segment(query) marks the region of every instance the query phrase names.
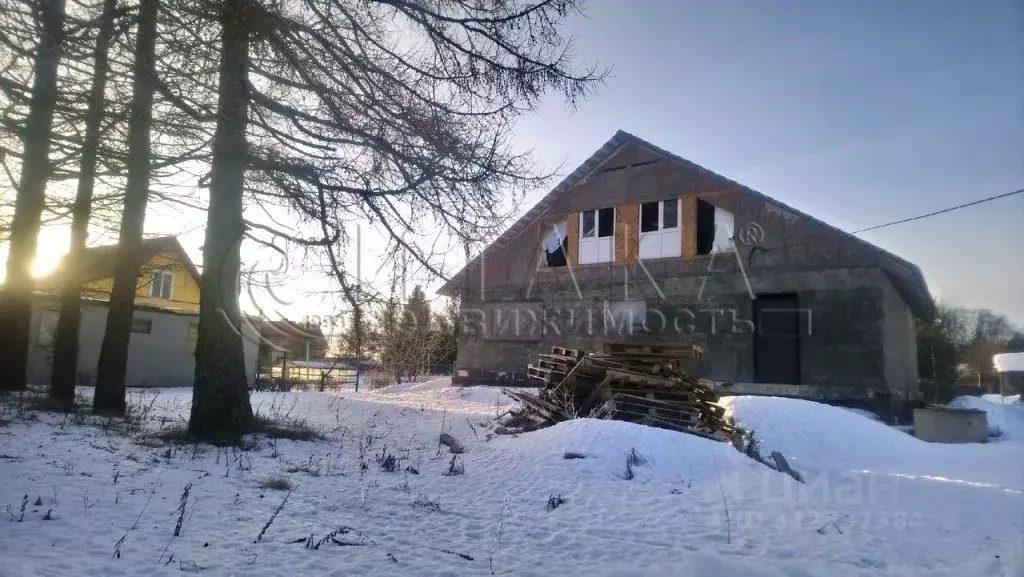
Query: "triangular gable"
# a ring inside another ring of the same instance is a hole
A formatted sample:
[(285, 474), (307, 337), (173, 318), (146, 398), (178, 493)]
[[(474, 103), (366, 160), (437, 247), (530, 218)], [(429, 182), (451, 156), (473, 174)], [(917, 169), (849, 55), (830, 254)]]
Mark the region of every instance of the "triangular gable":
[[(545, 213), (549, 206), (568, 191), (599, 171), (614, 168), (620, 164), (625, 167), (648, 162), (654, 158), (662, 158), (679, 164), (695, 173), (714, 180), (724, 188), (731, 188), (756, 197), (782, 210), (816, 224), (841, 235), (869, 249), (882, 257), (885, 270), (902, 296), (920, 318), (931, 318), (934, 314), (934, 303), (929, 294), (922, 274), (917, 266), (879, 247), (755, 190), (714, 172), (629, 133), (620, 130), (600, 148), (566, 177), (526, 213), (442, 286), (439, 292), (446, 295), (456, 294), (458, 286), (464, 282), (469, 270), (478, 265), (484, 253), (502, 249)], [(643, 151), (652, 156), (645, 156), (635, 151)]]
[[(76, 266), (82, 273), (82, 282), (88, 282), (113, 277), (115, 272), (117, 257), (117, 244), (88, 247), (76, 263), (67, 263), (62, 261), (57, 270), (43, 278), (36, 281), (38, 286), (52, 286), (57, 287), (64, 277), (68, 266)], [(197, 285), (201, 286), (199, 273), (196, 267), (176, 237), (172, 236), (166, 236), (147, 239), (143, 240), (139, 258), (139, 266), (142, 267), (160, 252), (167, 251), (175, 254), (185, 266)]]

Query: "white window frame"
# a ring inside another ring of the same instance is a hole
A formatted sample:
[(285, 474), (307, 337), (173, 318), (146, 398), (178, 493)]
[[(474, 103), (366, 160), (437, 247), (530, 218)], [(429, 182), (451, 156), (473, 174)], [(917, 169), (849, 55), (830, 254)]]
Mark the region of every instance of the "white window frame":
[[(638, 236), (637, 254), (639, 259), (669, 258), (682, 256), (682, 235), (683, 231), (682, 212), (682, 201), (678, 198), (673, 199), (665, 199), (657, 201), (658, 226), (657, 230), (644, 232), (641, 226), (643, 219), (643, 205), (649, 203), (640, 203), (638, 213), (638, 220), (637, 224)], [(664, 223), (664, 202), (674, 200), (676, 205), (676, 226), (666, 229)]]
[[(587, 210), (578, 213), (579, 233), (578, 260), (579, 264), (589, 264), (614, 262), (615, 254), (615, 244), (617, 207), (603, 207), (603, 208)], [(612, 213), (612, 235), (600, 237), (600, 210), (610, 209)], [(584, 236), (583, 218), (586, 213), (592, 213), (594, 217), (594, 227), (591, 235)]]
[[(150, 298), (154, 298), (166, 300), (172, 300), (173, 296), (174, 271), (168, 269), (156, 269), (150, 272)], [(167, 296), (162, 296), (165, 291)], [(159, 282), (156, 281), (159, 277)]]

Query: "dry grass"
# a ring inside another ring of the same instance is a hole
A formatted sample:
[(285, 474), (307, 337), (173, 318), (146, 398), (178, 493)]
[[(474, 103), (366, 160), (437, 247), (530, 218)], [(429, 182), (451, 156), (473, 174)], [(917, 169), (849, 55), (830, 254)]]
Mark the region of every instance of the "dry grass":
[(287, 478), (282, 476), (268, 478), (259, 485), (260, 489), (280, 491), (289, 491), (293, 489), (293, 486)]
[(323, 433), (304, 420), (293, 418), (285, 418), (279, 419), (257, 415), (255, 419), (255, 425), (252, 432), (262, 434), (270, 438), (300, 441), (317, 441), (326, 439)]
[[(259, 434), (272, 439), (283, 439), (299, 441), (318, 441), (326, 438), (322, 432), (303, 420), (291, 418), (287, 419), (277, 419), (257, 415), (249, 434)], [(244, 449), (250, 448), (251, 442), (243, 435), (233, 434), (214, 439), (197, 439), (188, 430), (186, 426), (182, 424), (168, 427), (156, 432), (145, 435), (141, 438), (140, 443), (147, 446), (158, 446), (169, 443), (174, 444), (191, 444), (201, 442), (207, 442), (219, 446), (234, 446)]]
[(395, 384), (396, 380), (393, 374), (381, 371), (375, 371), (368, 374), (365, 382), (371, 390), (379, 389), (385, 387)]

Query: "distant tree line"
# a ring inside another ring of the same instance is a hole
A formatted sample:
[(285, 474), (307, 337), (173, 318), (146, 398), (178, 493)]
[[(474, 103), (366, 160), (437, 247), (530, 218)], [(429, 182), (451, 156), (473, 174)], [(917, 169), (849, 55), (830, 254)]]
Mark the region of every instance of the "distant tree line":
[[(433, 310), (421, 286), (417, 285), (405, 302), (394, 296), (381, 303), (362, 306), (341, 316), (340, 322), (330, 322), (329, 326), (279, 321), (269, 330), (282, 333), (278, 343), (274, 343), (273, 335), (266, 335), (260, 346), (262, 357), (270, 357), (271, 347), (279, 349), (284, 360), (300, 360), (323, 361), (324, 376), (336, 367), (331, 361), (338, 361), (338, 367), (356, 363), (361, 367), (373, 365), (388, 376), (390, 382), (401, 382), (425, 375), (449, 374), (454, 370), (458, 333), (458, 300), (442, 298), (440, 310)], [(263, 366), (263, 370), (271, 370), (271, 366)]]
[(368, 317), (361, 313), (351, 315), (347, 328), (341, 335), (342, 351), (348, 356), (371, 358), (378, 362), (385, 373), (398, 382), (427, 374), (450, 374), (454, 367), (458, 334), (458, 301), (450, 299), (446, 300), (441, 310), (433, 311), (421, 287), (417, 285), (404, 303), (393, 297), (376, 307), (374, 316)]
[(1006, 316), (987, 309), (976, 309), (939, 302), (937, 306), (937, 313), (932, 321), (917, 321), (916, 332), (919, 377), (927, 381), (932, 381), (936, 386), (949, 388), (959, 382), (979, 384), (986, 391), (998, 390), (998, 378), (992, 359), (995, 354), (1006, 352), (1024, 352), (1024, 332), (1013, 324)]

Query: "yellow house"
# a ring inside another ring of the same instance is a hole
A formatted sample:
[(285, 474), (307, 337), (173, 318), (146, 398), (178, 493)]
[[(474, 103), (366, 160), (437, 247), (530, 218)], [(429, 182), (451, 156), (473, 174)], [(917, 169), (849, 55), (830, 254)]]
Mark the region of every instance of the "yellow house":
[[(160, 387), (191, 386), (193, 382), (199, 321), (200, 275), (177, 239), (172, 237), (146, 239), (137, 255), (139, 270), (124, 380), (129, 387), (143, 386)], [(117, 245), (88, 248), (81, 257), (73, 260), (65, 259), (54, 273), (37, 280), (28, 357), (28, 381), (37, 384), (49, 383), (52, 376), (53, 353), (60, 306), (58, 293), (66, 274), (77, 271), (83, 280), (81, 313), (79, 323), (76, 383), (82, 386), (93, 386), (106, 328), (107, 315), (117, 261)], [(255, 381), (262, 323), (256, 318), (248, 318), (240, 327), (247, 379), (250, 384)]]
[[(140, 271), (136, 291), (135, 305), (186, 313), (198, 313), (200, 298), (200, 276), (195, 266), (175, 236), (144, 239), (140, 259)], [(39, 287), (46, 291), (58, 289), (68, 266), (74, 266), (82, 272), (83, 284), (82, 295), (85, 299), (109, 301), (112, 289), (117, 255), (117, 245), (106, 245), (88, 248), (78, 263), (63, 262), (57, 271), (38, 281)]]

